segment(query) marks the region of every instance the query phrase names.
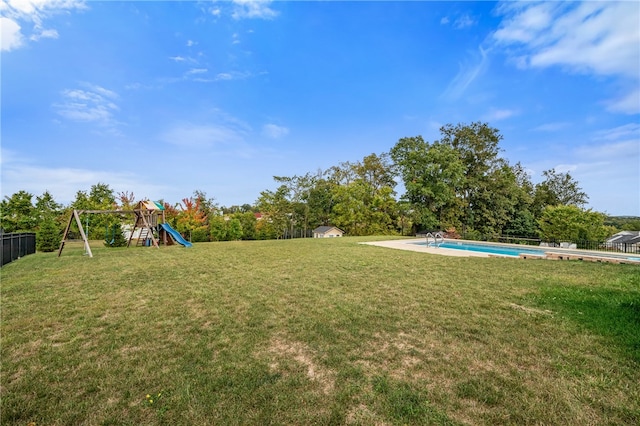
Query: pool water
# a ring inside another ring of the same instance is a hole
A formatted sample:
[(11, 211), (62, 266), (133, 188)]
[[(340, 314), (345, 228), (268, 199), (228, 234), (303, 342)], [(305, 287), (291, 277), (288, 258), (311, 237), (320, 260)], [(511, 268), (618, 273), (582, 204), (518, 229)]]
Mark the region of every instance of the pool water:
[[(518, 257), (521, 254), (544, 255), (544, 250), (529, 248), (503, 247), (488, 245), (475, 244), (456, 242), (445, 242), (437, 246), (441, 248), (461, 250), (471, 251), (484, 253)], [(427, 242), (420, 242), (419, 245), (427, 245)], [(433, 247), (433, 242), (429, 244)]]

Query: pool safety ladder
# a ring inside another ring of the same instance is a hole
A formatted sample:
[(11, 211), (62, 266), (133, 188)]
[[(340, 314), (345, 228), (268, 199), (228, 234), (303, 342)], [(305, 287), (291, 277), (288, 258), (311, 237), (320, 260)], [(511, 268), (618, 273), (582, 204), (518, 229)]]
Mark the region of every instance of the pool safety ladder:
[[(443, 242), (444, 244), (444, 238), (440, 232), (436, 232), (435, 235), (429, 232), (426, 236), (426, 242), (428, 247), (434, 247), (438, 248)], [(434, 240), (431, 244), (430, 239)]]

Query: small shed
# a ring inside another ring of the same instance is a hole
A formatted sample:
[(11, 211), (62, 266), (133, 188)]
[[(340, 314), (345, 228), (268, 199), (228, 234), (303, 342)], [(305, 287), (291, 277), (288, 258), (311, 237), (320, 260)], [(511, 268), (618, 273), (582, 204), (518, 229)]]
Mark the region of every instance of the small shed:
[(320, 226), (313, 230), (313, 238), (324, 238), (343, 237), (344, 231), (334, 226)]

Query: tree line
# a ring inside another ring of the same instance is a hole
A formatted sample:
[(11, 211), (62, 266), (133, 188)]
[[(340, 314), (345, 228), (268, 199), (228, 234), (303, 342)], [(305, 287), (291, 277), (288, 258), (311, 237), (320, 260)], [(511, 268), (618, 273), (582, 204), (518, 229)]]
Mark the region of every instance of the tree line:
[[(228, 207), (220, 206), (203, 191), (199, 190), (174, 205), (163, 201), (167, 222), (193, 242), (210, 241), (269, 239), (309, 235), (310, 231), (320, 225), (335, 225), (350, 235), (408, 235), (423, 231), (439, 230), (471, 239), (497, 235), (567, 241), (588, 240), (602, 241), (619, 229), (606, 223), (607, 217), (602, 213), (584, 209), (588, 196), (570, 174), (551, 169), (543, 172), (543, 181), (535, 185), (521, 163), (511, 164), (500, 155), (501, 133), (486, 123), (475, 122), (470, 124), (445, 125), (440, 130), (440, 139), (430, 142), (419, 136), (401, 138), (388, 152), (371, 154), (356, 162), (343, 162), (330, 168), (299, 176), (274, 176), (277, 189), (262, 191), (255, 203)], [(5, 232), (38, 231), (39, 250), (56, 248), (71, 210), (94, 210), (133, 209), (137, 201), (132, 192), (115, 193), (106, 183), (96, 183), (88, 191), (80, 190), (71, 204), (65, 207), (56, 202), (48, 191), (36, 197), (24, 190), (7, 197), (0, 203), (1, 226)], [(84, 219), (91, 239), (107, 239), (115, 233), (111, 230), (127, 222), (125, 215), (88, 215)], [(629, 220), (622, 223), (622, 229), (640, 227), (639, 221)], [(395, 190), (402, 183), (403, 193), (399, 196)]]

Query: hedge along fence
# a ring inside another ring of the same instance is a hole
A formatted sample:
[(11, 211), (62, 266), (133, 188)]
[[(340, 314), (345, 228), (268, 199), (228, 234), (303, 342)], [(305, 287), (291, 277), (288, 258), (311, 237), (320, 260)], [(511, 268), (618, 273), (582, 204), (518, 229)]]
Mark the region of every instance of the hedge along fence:
[(1, 248), (1, 266), (27, 255), (32, 254), (36, 252), (36, 233), (4, 233), (0, 234)]

